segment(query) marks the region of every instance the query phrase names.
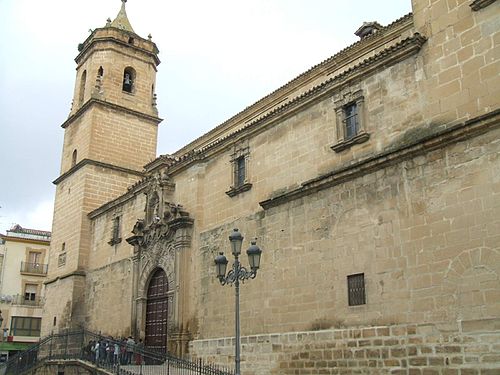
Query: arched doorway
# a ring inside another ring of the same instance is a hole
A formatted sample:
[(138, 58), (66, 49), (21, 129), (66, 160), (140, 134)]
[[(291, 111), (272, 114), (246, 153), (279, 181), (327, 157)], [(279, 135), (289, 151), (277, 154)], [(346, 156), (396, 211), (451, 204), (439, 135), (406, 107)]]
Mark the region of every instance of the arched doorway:
[(166, 272), (162, 269), (157, 269), (154, 273), (149, 283), (147, 291), (146, 312), (145, 335), (145, 346), (152, 349), (166, 352), (167, 345), (167, 330), (168, 308), (168, 282)]

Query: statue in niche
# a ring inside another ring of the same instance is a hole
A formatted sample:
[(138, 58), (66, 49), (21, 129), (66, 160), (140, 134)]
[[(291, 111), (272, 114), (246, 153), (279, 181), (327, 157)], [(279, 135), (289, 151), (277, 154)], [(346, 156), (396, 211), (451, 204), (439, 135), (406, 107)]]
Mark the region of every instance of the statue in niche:
[(152, 195), (148, 204), (147, 216), (147, 220), (148, 224), (150, 224), (159, 223), (161, 219), (160, 212), (160, 201), (157, 193), (155, 191)]

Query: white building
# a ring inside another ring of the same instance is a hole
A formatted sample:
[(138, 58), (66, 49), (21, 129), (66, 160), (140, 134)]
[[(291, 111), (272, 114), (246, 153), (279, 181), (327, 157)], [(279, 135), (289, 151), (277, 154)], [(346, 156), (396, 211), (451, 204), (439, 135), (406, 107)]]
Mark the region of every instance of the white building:
[(0, 351), (4, 353), (21, 350), (39, 340), (42, 314), (42, 301), (43, 283), (47, 274), (47, 255), (52, 232), (22, 228), (20, 225), (15, 225), (4, 235), (0, 233), (0, 308), (3, 320), (1, 321), (2, 341), (0, 345)]

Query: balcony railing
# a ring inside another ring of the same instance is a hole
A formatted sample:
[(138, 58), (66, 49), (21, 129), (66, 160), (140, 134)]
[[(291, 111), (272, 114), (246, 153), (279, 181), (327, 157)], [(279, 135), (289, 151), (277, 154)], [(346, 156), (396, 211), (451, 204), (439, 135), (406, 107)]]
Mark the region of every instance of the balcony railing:
[(21, 262), (21, 272), (42, 275), (46, 275), (48, 270), (48, 266), (47, 264), (35, 263)]
[(32, 296), (26, 297), (28, 296), (18, 294), (18, 295), (13, 296), (12, 305), (30, 306), (33, 307), (40, 307), (42, 301), (40, 297), (38, 296)]

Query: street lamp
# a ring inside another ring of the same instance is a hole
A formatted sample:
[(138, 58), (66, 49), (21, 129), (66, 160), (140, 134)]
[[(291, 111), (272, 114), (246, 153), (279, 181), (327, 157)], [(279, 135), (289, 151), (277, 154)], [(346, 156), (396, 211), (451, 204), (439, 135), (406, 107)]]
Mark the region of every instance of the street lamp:
[(241, 253), (243, 238), (238, 229), (234, 229), (229, 237), (232, 253), (235, 259), (232, 267), (226, 275), (228, 261), (223, 252), (216, 256), (215, 261), (217, 276), (221, 285), (230, 285), (234, 284), (235, 288), (235, 366), (236, 370), (235, 375), (241, 375), (240, 368), (240, 339), (239, 286), (240, 280), (242, 281), (255, 278), (260, 265), (260, 261), (262, 250), (256, 245), (256, 241), (252, 241), (250, 246), (247, 251), (250, 266), (250, 270), (242, 266), (238, 258)]
[[(3, 319), (4, 321), (1, 310), (0, 311), (0, 328), (1, 328), (3, 324)], [(4, 335), (3, 334), (1, 340), (3, 343), (4, 339)]]

